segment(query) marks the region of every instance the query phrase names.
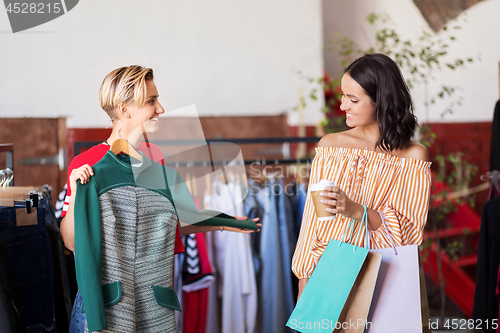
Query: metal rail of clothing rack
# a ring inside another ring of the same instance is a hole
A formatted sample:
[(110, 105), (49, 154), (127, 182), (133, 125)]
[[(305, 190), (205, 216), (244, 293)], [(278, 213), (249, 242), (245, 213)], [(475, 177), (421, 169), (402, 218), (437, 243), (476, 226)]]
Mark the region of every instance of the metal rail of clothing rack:
[[(7, 153), (6, 154), (6, 168), (8, 168), (14, 171), (14, 146), (11, 142), (6, 144), (0, 144), (0, 153), (3, 152)], [(9, 184), (9, 186), (14, 186), (14, 179), (12, 179)]]
[[(222, 143), (245, 144), (257, 144), (266, 143), (270, 144), (285, 143), (315, 143), (320, 141), (321, 137), (280, 137), (278, 138), (246, 138), (224, 139), (190, 140), (169, 140), (155, 141), (155, 144), (160, 145), (203, 145), (211, 143)], [(270, 159), (269, 161), (265, 159), (249, 160), (244, 160), (244, 165), (258, 164), (264, 165), (273, 164), (298, 164), (310, 162), (312, 160), (303, 158), (299, 159)], [(100, 141), (93, 141), (89, 142), (74, 142), (74, 150), (76, 156), (82, 148), (89, 148), (102, 142)], [(187, 162), (166, 163), (166, 165), (184, 166), (206, 166), (207, 162)], [(228, 163), (225, 161), (212, 161), (212, 165), (224, 165)]]

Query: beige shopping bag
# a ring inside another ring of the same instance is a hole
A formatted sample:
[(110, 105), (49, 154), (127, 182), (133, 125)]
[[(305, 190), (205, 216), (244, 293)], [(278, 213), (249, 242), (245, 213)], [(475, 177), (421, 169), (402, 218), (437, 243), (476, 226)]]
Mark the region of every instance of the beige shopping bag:
[(335, 326), (334, 333), (359, 333), (363, 332), (369, 311), (375, 287), (380, 265), (382, 258), (381, 254), (374, 252), (369, 252), (365, 261), (350, 293), (349, 297)]

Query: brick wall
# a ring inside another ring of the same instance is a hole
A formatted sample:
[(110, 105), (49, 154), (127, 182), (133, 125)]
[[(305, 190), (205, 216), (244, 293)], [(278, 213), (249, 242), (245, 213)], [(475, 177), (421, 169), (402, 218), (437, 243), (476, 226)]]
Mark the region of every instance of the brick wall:
[[(489, 165), (492, 122), (478, 122), (476, 123), (450, 123), (442, 124), (436, 123), (430, 124), (432, 131), (436, 134), (437, 138), (429, 150), (432, 162), (435, 162), (435, 158), (437, 154), (446, 155), (455, 152), (463, 152), (467, 162), (478, 166), (478, 172), (473, 178), (471, 186), (475, 186), (481, 184), (480, 175), (485, 174), (489, 169)], [(480, 213), (484, 204), (487, 199), (487, 190), (477, 194), (475, 210)], [(433, 170), (437, 171), (437, 163), (433, 163)]]

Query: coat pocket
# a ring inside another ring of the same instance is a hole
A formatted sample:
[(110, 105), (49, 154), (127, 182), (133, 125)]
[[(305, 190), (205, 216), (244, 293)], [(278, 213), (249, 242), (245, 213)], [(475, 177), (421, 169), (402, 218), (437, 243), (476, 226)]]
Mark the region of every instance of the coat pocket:
[(157, 286), (151, 286), (154, 292), (154, 296), (156, 301), (158, 305), (174, 310), (182, 312), (179, 301), (177, 297), (176, 293), (172, 288)]
[[(122, 296), (121, 282), (120, 281), (117, 281), (103, 285), (102, 286), (102, 291), (104, 303), (105, 308), (110, 307), (118, 303), (120, 300)], [(85, 313), (85, 308), (83, 305), (82, 308), (81, 313)]]

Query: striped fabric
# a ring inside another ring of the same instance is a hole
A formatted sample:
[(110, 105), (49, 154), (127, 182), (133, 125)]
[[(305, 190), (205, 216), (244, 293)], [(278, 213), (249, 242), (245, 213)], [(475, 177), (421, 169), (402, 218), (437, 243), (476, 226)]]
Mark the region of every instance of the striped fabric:
[[(322, 179), (333, 180), (347, 195), (353, 201), (378, 211), (384, 220), (397, 246), (422, 243), (423, 231), (427, 218), (431, 181), (430, 168), (431, 162), (408, 158), (404, 158), (382, 153), (359, 149), (327, 147), (318, 147), (316, 152), (311, 171), (310, 183), (318, 182)], [(308, 191), (301, 229), (294, 256), (292, 260), (292, 270), (298, 278), (309, 278), (330, 239), (340, 240), (345, 231), (350, 220), (338, 213), (334, 220), (322, 221), (317, 220), (311, 196)], [(372, 248), (384, 248), (393, 246), (385, 227), (371, 232), (370, 240)], [(354, 235), (361, 224), (356, 223)], [(362, 245), (361, 236), (357, 245)]]
[(99, 195), (99, 200), (101, 212), (102, 246), (102, 285), (120, 280), (122, 288), (122, 297), (118, 303), (105, 309), (108, 328), (99, 332), (177, 332), (173, 310), (158, 305), (151, 286), (172, 287), (173, 258), (177, 220), (177, 214), (169, 199), (153, 191), (134, 186), (122, 186), (107, 191)]

